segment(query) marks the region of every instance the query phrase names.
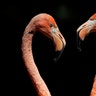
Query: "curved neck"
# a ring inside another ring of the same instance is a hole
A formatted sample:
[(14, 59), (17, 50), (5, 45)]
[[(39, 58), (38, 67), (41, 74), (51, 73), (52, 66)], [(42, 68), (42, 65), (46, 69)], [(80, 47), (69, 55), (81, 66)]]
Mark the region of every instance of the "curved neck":
[(31, 34), (25, 31), (23, 36), (22, 39), (22, 46), (21, 46), (24, 62), (30, 77), (32, 81), (34, 86), (36, 89), (38, 96), (51, 96), (51, 95), (44, 81), (40, 75), (40, 74), (36, 65), (34, 61), (32, 50), (32, 42), (33, 34)]

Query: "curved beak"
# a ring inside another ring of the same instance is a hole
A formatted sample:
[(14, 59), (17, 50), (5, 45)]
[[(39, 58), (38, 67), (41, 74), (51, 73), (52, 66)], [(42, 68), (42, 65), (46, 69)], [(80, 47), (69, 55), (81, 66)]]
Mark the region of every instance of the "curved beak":
[(66, 45), (66, 43), (65, 39), (61, 33), (58, 28), (58, 26), (52, 26), (54, 25), (50, 26), (47, 26), (47, 25), (44, 27), (39, 28), (39, 31), (43, 33), (41, 34), (43, 34), (47, 37), (52, 40), (55, 46), (55, 55), (54, 62), (58, 61), (58, 60), (63, 52), (64, 49)]
[(82, 24), (77, 30), (77, 32), (80, 34), (78, 34), (81, 40), (83, 41), (88, 34), (93, 30), (95, 25), (96, 25), (96, 19), (95, 21), (93, 20), (88, 20), (88, 21)]
[(66, 45), (66, 43), (65, 39), (61, 33), (58, 28), (56, 28), (52, 27), (51, 29), (52, 37), (54, 42), (56, 54), (55, 55), (54, 61), (56, 62), (60, 57), (61, 56)]
[(91, 32), (93, 32), (94, 28), (95, 25), (96, 27), (96, 20), (88, 20), (88, 21), (84, 23), (79, 27), (78, 26), (77, 33), (78, 41), (77, 39), (78, 42), (76, 43), (79, 43), (78, 46), (80, 46), (80, 42), (81, 41), (79, 40), (84, 41), (85, 37)]

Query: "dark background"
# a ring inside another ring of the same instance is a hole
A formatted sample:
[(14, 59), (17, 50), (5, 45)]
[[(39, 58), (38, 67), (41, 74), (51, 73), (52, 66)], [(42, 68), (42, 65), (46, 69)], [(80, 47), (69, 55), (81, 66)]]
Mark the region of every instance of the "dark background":
[(2, 29), (1, 34), (1, 43), (1, 47), (4, 51), (1, 50), (1, 56), (4, 58), (1, 61), (2, 78), (3, 82), (1, 82), (2, 84), (3, 94), (6, 93), (13, 96), (17, 95), (36, 96), (36, 92), (30, 79), (27, 72), (23, 62), (21, 50), (21, 41), (24, 29), (32, 17), (38, 14), (39, 13), (47, 13), (53, 16), (61, 32), (65, 38), (67, 44), (61, 57), (55, 64), (53, 61), (53, 56), (54, 50), (52, 43), (46, 37), (41, 34), (38, 34), (34, 36), (33, 48), (34, 58), (39, 70), (42, 77), (46, 83), (52, 95), (53, 96), (66, 96), (64, 95), (69, 96), (71, 95), (76, 96), (89, 96), (93, 82), (94, 77), (96, 72), (96, 33), (92, 33), (86, 37), (84, 42), (82, 42), (81, 46), (82, 50), (80, 53), (77, 49), (76, 37), (77, 39), (76, 31), (79, 26), (83, 23), (89, 19), (89, 17), (96, 13), (96, 0), (61, 0), (55, 1), (49, 0), (43, 1), (45, 0), (34, 0), (30, 1), (26, 0), (27, 1), (16, 1), (6, 2), (2, 3), (1, 14), (2, 17), (1, 20)]

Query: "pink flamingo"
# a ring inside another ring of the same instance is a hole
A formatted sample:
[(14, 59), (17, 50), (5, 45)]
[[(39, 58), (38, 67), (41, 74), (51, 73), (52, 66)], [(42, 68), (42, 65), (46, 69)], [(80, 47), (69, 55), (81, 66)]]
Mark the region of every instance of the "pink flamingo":
[[(51, 15), (45, 13), (42, 13), (38, 14), (32, 18), (28, 25), (26, 27), (24, 31), (24, 33), (22, 37), (22, 47), (21, 45), (22, 53), (23, 57), (26, 68), (29, 74), (30, 78), (32, 81), (35, 88), (37, 92), (38, 96), (51, 96), (51, 94), (47, 86), (42, 78), (36, 65), (34, 59), (32, 51), (32, 45), (31, 47), (33, 37), (36, 32), (38, 31), (40, 32), (50, 39), (54, 42), (55, 50), (56, 51), (58, 51), (62, 53), (62, 51), (65, 47), (66, 46), (66, 42), (57, 25), (54, 19)], [(60, 57), (56, 57), (55, 60), (56, 60)]]
[[(96, 13), (94, 14), (84, 23), (80, 26), (79, 27), (78, 29), (77, 27), (77, 33), (81, 40), (84, 41), (85, 37), (87, 36), (92, 32), (96, 32)], [(96, 96), (96, 75), (94, 79), (93, 85), (90, 96)]]

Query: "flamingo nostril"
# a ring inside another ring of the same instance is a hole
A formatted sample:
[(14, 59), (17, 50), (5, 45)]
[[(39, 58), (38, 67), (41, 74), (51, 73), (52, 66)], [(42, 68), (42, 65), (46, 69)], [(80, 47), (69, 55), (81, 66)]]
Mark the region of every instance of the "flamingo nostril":
[(59, 38), (64, 38), (59, 34), (57, 34), (61, 37)]

